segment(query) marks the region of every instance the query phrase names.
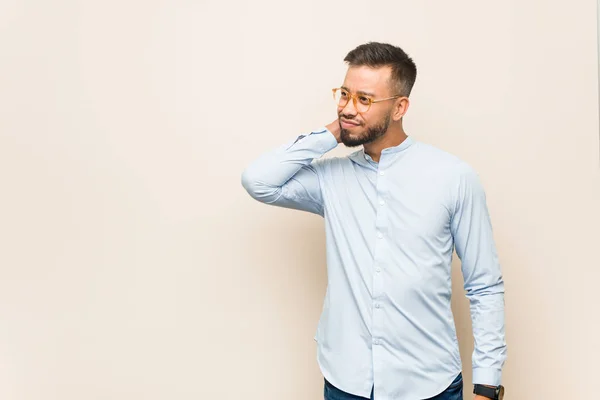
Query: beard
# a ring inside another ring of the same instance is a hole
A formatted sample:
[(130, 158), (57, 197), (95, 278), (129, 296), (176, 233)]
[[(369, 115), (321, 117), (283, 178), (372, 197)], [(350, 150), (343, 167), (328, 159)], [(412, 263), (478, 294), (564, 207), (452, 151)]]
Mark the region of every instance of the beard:
[[(366, 129), (361, 132), (355, 132), (351, 133), (350, 130), (341, 128), (340, 139), (343, 144), (348, 147), (355, 147), (369, 143), (370, 143), (383, 136), (384, 136), (387, 131), (390, 124), (390, 114), (373, 126)], [(350, 120), (352, 118), (344, 118)]]

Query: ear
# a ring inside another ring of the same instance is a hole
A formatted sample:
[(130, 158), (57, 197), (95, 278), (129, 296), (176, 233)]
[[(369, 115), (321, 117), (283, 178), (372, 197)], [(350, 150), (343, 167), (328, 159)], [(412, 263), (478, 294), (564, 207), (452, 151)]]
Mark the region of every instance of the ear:
[(400, 121), (405, 114), (406, 114), (410, 104), (410, 100), (406, 97), (403, 97), (396, 99), (393, 109), (392, 113), (392, 117), (393, 121)]

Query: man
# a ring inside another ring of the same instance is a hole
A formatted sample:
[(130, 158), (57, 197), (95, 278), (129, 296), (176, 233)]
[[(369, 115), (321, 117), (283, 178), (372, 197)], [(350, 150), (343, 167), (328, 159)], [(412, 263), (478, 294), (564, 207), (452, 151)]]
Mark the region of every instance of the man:
[[(245, 169), (241, 183), (252, 197), (264, 203), (315, 213), (324, 217), (326, 230), (328, 282), (322, 313), (316, 332), (318, 362), (324, 378), (325, 400), (365, 399), (386, 400), (457, 400), (463, 398), (462, 366), (451, 307), (451, 262), (454, 249), (460, 258), (466, 294), (470, 301), (475, 347), (473, 354), (473, 378), (477, 400), (502, 399), (501, 372), (506, 356), (504, 329), (504, 285), (494, 241), (483, 188), (474, 170), (455, 156), (409, 137), (403, 129), (403, 118), (409, 108), (409, 96), (416, 78), (416, 65), (402, 49), (388, 44), (371, 42), (354, 48), (344, 59), (348, 66), (343, 86), (334, 90), (339, 118), (322, 128), (295, 138), (281, 147), (263, 155)], [(340, 143), (350, 147), (363, 145), (362, 149), (344, 157), (320, 158)]]

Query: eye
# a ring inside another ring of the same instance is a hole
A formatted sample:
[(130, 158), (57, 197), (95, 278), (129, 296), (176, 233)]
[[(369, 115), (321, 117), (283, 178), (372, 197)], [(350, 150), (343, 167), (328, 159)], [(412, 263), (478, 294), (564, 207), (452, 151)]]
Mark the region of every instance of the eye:
[(369, 105), (371, 99), (365, 96), (360, 96), (358, 99), (361, 104), (365, 105)]
[(341, 89), (340, 94), (342, 98), (347, 98), (348, 96), (348, 92), (343, 90), (342, 91)]

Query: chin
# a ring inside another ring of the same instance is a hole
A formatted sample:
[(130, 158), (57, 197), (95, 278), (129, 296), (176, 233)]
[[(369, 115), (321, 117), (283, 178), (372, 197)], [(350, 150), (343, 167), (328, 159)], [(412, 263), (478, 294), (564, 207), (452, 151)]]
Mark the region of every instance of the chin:
[(363, 132), (354, 134), (347, 130), (343, 129), (340, 138), (342, 143), (347, 147), (357, 147), (363, 145), (372, 141), (372, 139), (368, 137), (367, 133)]
[(362, 140), (355, 140), (349, 139), (351, 140), (345, 139), (346, 140), (342, 139), (342, 143), (347, 147), (357, 147), (365, 144), (368, 141)]

